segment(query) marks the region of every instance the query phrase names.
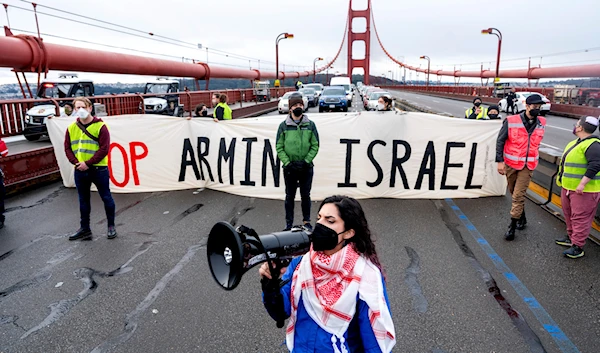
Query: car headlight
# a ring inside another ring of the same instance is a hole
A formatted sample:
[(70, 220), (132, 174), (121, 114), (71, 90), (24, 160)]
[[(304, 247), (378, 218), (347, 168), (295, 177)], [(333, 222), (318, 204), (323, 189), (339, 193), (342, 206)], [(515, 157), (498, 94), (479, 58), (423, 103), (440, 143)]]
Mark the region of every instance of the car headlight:
[(28, 115), (25, 116), (25, 121), (27, 122), (31, 122), (32, 118), (31, 120), (31, 117)]

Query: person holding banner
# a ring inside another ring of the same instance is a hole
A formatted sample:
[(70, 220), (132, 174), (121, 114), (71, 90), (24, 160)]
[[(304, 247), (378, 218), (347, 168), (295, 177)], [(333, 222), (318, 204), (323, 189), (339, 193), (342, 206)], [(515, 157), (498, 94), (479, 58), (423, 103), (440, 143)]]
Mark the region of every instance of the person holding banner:
[(487, 109), (481, 107), (482, 101), (481, 97), (476, 97), (473, 101), (474, 106), (471, 108), (465, 111), (465, 119), (469, 119), (484, 120), (487, 118)]
[(276, 148), (277, 154), (283, 165), (283, 170), (286, 196), (285, 203), (286, 230), (290, 230), (293, 226), (295, 197), (298, 186), (300, 189), (304, 228), (309, 231), (313, 231), (310, 223), (311, 203), (310, 194), (314, 172), (312, 160), (316, 157), (319, 147), (319, 137), (315, 123), (303, 114), (304, 110), (302, 95), (297, 92), (289, 96), (289, 115), (279, 126), (276, 139)]
[(570, 247), (562, 253), (567, 257), (575, 259), (584, 256), (583, 247), (589, 234), (600, 199), (600, 137), (592, 135), (599, 126), (599, 119), (589, 116), (580, 118), (574, 127), (573, 132), (577, 138), (567, 145), (562, 156), (556, 181), (557, 185), (562, 187), (561, 196), (561, 203), (567, 228), (567, 237), (555, 240), (556, 244)]
[(231, 120), (232, 118), (232, 110), (227, 104), (227, 98), (228, 98), (226, 94), (220, 94), (218, 100), (219, 98), (219, 102), (215, 108), (213, 113), (214, 121), (217, 122), (220, 120)]
[(70, 236), (68, 240), (89, 240), (92, 236), (90, 225), (90, 219), (91, 207), (90, 203), (91, 193), (91, 184), (95, 185), (103, 202), (108, 223), (107, 238), (114, 239), (117, 235), (115, 224), (115, 204), (110, 191), (108, 163), (108, 155), (110, 143), (110, 133), (105, 123), (100, 119), (92, 116), (92, 104), (90, 100), (84, 97), (78, 97), (73, 100), (74, 108), (74, 115), (78, 117), (67, 129), (64, 142), (65, 152), (68, 159), (75, 167), (74, 174), (76, 187), (78, 192), (80, 208), (80, 229)]
[(287, 348), (293, 352), (391, 352), (396, 342), (394, 325), (390, 311), (384, 275), (364, 212), (358, 201), (350, 197), (337, 195), (325, 198), (320, 206), (309, 252), (292, 260), (288, 267), (282, 269), (276, 276), (281, 276), (280, 285), (274, 289), (265, 279), (273, 279), (266, 261), (259, 269), (263, 291), (263, 303), (270, 316), (277, 321), (289, 318), (286, 334)]
[(515, 229), (523, 230), (527, 222), (524, 209), (525, 197), (534, 169), (537, 167), (539, 158), (539, 147), (544, 135), (546, 123), (546, 118), (539, 116), (540, 109), (544, 102), (539, 95), (535, 94), (526, 98), (526, 111), (518, 115), (508, 116), (504, 121), (498, 135), (496, 146), (496, 160), (499, 174), (506, 175), (509, 191), (512, 197), (511, 222), (505, 235), (505, 239), (509, 241), (515, 240)]

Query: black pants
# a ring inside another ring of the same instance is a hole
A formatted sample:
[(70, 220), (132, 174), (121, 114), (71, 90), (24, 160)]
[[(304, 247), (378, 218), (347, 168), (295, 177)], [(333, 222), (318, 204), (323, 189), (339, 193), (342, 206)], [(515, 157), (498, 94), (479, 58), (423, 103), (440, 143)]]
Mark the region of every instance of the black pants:
[(92, 167), (85, 171), (75, 170), (75, 181), (79, 197), (80, 211), (80, 225), (82, 229), (89, 230), (90, 226), (91, 200), (90, 202), (91, 192), (91, 185), (93, 184), (97, 187), (98, 193), (104, 204), (108, 226), (115, 226), (115, 204), (110, 191), (109, 182), (109, 172), (108, 167)]
[(289, 168), (284, 169), (284, 177), (286, 189), (285, 207), (286, 217), (286, 226), (290, 228), (293, 224), (294, 216), (294, 204), (297, 188), (300, 188), (302, 213), (304, 222), (310, 222), (311, 203), (310, 194), (313, 177), (313, 167), (301, 171), (293, 170)]
[(514, 102), (507, 100), (507, 104), (506, 111), (508, 115), (509, 109), (510, 109), (511, 114), (515, 114), (514, 111), (515, 110), (514, 107)]
[(0, 174), (0, 222), (4, 222), (5, 220), (5, 215), (4, 217), (5, 209), (5, 191), (4, 176), (1, 171)]

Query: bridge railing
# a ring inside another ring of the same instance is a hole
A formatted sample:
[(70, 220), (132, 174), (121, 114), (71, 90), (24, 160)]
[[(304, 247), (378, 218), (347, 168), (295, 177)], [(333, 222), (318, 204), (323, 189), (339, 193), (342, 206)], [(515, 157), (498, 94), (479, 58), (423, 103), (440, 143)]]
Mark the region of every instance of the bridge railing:
[[(60, 99), (24, 99), (0, 100), (0, 137), (13, 136), (22, 134), (24, 129), (28, 110), (42, 104), (54, 106), (54, 114), (60, 114), (60, 107), (73, 100), (73, 98), (62, 98)], [(184, 116), (193, 116), (196, 105), (205, 104), (212, 109), (212, 94), (217, 93), (225, 93), (228, 97), (228, 103), (233, 109), (237, 103), (241, 107), (242, 103), (256, 101), (255, 92), (251, 89), (231, 89), (204, 91), (177, 92), (172, 95), (179, 95), (179, 102), (184, 106)], [(130, 93), (132, 94), (104, 95), (91, 97), (96, 104), (101, 104), (106, 111), (96, 113), (104, 113), (109, 116), (128, 114), (137, 114), (145, 112), (144, 98), (160, 97), (160, 94), (144, 94)], [(294, 90), (293, 86), (292, 87), (271, 88), (271, 97), (276, 98), (281, 96), (286, 92)]]
[[(496, 104), (502, 99), (494, 96), (493, 91), (494, 87), (476, 86), (438, 86), (430, 85), (429, 87), (425, 86), (401, 85), (393, 86), (379, 86), (382, 88), (392, 90), (402, 90), (415, 92), (453, 99), (467, 101), (471, 101), (475, 97), (481, 97), (483, 102), (487, 104)], [(558, 115), (573, 117), (588, 116), (600, 116), (600, 108), (581, 105), (555, 103), (554, 88), (542, 87), (510, 87), (517, 92), (537, 92), (547, 97), (551, 102), (551, 113)]]

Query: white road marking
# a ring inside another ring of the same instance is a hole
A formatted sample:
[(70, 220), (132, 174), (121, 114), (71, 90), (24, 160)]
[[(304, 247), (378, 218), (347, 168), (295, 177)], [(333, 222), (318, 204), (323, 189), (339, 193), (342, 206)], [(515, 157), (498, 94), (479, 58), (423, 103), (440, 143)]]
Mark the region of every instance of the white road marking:
[(539, 143), (542, 145), (553, 148), (557, 150), (561, 151), (562, 149), (558, 147), (544, 143)]
[(548, 127), (549, 127), (562, 130), (571, 132), (572, 130), (573, 129), (569, 129), (555, 126), (549, 125), (545, 125)]
[(435, 103), (440, 103), (440, 101), (434, 100), (431, 101)]

